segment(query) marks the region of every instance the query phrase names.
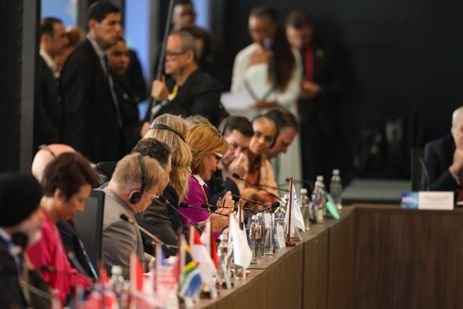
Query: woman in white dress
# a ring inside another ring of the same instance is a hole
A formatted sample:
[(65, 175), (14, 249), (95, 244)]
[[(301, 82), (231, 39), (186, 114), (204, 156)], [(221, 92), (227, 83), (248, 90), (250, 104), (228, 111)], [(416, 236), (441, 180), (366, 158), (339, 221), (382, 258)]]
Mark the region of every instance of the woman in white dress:
[[(249, 109), (231, 112), (237, 114), (251, 118), (266, 111), (267, 109), (279, 106), (284, 107), (297, 116), (296, 111), (296, 102), (299, 96), (300, 86), (302, 75), (302, 69), (301, 60), (298, 52), (291, 49), (283, 30), (277, 26), (277, 20), (275, 11), (268, 8), (259, 7), (252, 10), (249, 19), (250, 34), (255, 42), (239, 52), (235, 59), (233, 71), (231, 93), (245, 92), (251, 97), (254, 104)], [(284, 183), (287, 177), (292, 176), (296, 179), (301, 179), (301, 165), (299, 141), (297, 137), (288, 150), (287, 154), (280, 159), (280, 172), (277, 176), (277, 183)]]

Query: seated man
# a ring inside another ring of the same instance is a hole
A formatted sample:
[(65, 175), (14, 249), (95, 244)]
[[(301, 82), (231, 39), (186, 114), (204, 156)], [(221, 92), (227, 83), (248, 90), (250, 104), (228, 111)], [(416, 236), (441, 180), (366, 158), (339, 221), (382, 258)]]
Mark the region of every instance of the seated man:
[(265, 115), (261, 115), (253, 118), (252, 125), (254, 134), (250, 141), (249, 148), (246, 152), (241, 154), (237, 159), (232, 162), (229, 169), (232, 174), (237, 174), (240, 178), (234, 177), (234, 181), (237, 182), (240, 191), (240, 195), (244, 198), (255, 200), (262, 202), (273, 202), (279, 199), (277, 186), (274, 175), (273, 168), (266, 155), (268, 151), (274, 144), (278, 131), (275, 122)]
[[(2, 174), (0, 177), (0, 211), (2, 214), (0, 220), (0, 308), (22, 308), (31, 307), (38, 308), (39, 304), (35, 302), (30, 297), (35, 295), (24, 295), (23, 285), (20, 285), (20, 279), (27, 277), (21, 272), (24, 268), (23, 257), (21, 253), (25, 250), (25, 247), (38, 241), (41, 236), (41, 227), (43, 220), (39, 207), (39, 203), (42, 196), (42, 191), (40, 186), (36, 179), (29, 175), (9, 174)], [(22, 243), (18, 242), (18, 235), (22, 236)], [(16, 246), (23, 246), (20, 251), (16, 250)], [(26, 299), (30, 300), (29, 304), (26, 303)]]
[(423, 170), (422, 177), (422, 188), (432, 190), (443, 190), (454, 191), (461, 190), (461, 186), (463, 167), (463, 106), (453, 111), (452, 118), (452, 122), (451, 135), (447, 135), (436, 140), (430, 142), (425, 145), (424, 154), (424, 161), (426, 169)]
[(289, 148), (295, 139), (299, 129), (296, 117), (289, 111), (283, 108), (273, 108), (265, 114), (276, 123), (278, 128), (278, 135), (274, 144), (267, 152), (267, 156), (269, 159), (273, 159), (273, 166), (275, 173), (277, 183), (284, 183), (288, 176), (293, 176), (297, 179), (300, 175), (300, 158), (298, 145), (296, 143), (296, 148), (289, 152), (288, 155), (282, 158), (279, 154), (286, 154)]
[(214, 174), (210, 182), (208, 182), (208, 199), (210, 204), (215, 205), (220, 197), (224, 192), (229, 191), (234, 195), (234, 200), (239, 194), (239, 189), (231, 178), (232, 176), (229, 170), (230, 164), (249, 148), (249, 144), (253, 133), (252, 125), (250, 121), (244, 117), (238, 116), (229, 116), (223, 120), (219, 127), (219, 130), (227, 142), (229, 146), (226, 152), (219, 163), (219, 169)]
[[(178, 236), (171, 223), (166, 206), (160, 198), (155, 198), (144, 212), (136, 215), (137, 222), (146, 229), (157, 237), (166, 244), (176, 246), (178, 245)], [(132, 151), (132, 153), (139, 153), (145, 156), (147, 156), (158, 161), (166, 174), (167, 179), (171, 170), (171, 149), (167, 144), (154, 138), (142, 138), (135, 146)], [(142, 234), (145, 252), (149, 254), (153, 254), (153, 249), (152, 240)], [(174, 255), (177, 253), (177, 248), (169, 246), (164, 246), (163, 249), (167, 256)]]
[[(143, 212), (164, 189), (169, 179), (157, 160), (135, 153), (126, 156), (117, 163), (116, 168), (108, 185), (103, 190), (106, 196), (104, 208), (103, 231), (102, 247), (103, 257), (103, 263), (109, 271), (113, 265), (118, 265), (122, 267), (123, 275), (127, 278), (129, 274), (130, 258), (131, 254), (136, 254), (140, 261), (144, 261), (144, 253), (142, 237), (139, 230), (131, 222), (135, 222), (135, 214)], [(122, 215), (127, 217), (130, 222), (124, 221), (121, 217)]]

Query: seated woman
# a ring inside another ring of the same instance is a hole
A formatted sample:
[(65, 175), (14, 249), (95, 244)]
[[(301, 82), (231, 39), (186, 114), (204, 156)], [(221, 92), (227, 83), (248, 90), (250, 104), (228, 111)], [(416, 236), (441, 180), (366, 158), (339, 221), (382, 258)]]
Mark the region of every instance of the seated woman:
[[(182, 229), (182, 223), (178, 209), (179, 203), (184, 197), (188, 189), (188, 178), (190, 174), (191, 168), (192, 155), (189, 146), (185, 140), (188, 130), (188, 124), (183, 118), (169, 114), (165, 114), (156, 118), (151, 125), (149, 131), (145, 134), (144, 138), (154, 138), (168, 145), (171, 150), (171, 166), (169, 174), (169, 183), (159, 199), (155, 199), (153, 202), (143, 213), (139, 222), (141, 225), (157, 236), (167, 244), (178, 245), (178, 231)], [(166, 248), (165, 246), (164, 251), (166, 255), (175, 255), (177, 250), (174, 248)]]
[(250, 141), (249, 148), (246, 152), (240, 154), (240, 156), (230, 164), (229, 172), (239, 175), (244, 181), (234, 178), (240, 190), (240, 195), (244, 198), (255, 200), (266, 203), (278, 200), (278, 191), (271, 163), (268, 159), (265, 154), (272, 146), (278, 133), (276, 124), (271, 119), (264, 115), (261, 115), (254, 118), (252, 122), (254, 134)]
[[(207, 187), (206, 182), (210, 180), (213, 174), (217, 169), (220, 160), (228, 148), (228, 144), (224, 138), (215, 128), (207, 124), (201, 124), (191, 127), (186, 140), (190, 146), (193, 155), (193, 159), (191, 167), (192, 175), (189, 176), (189, 189), (182, 202), (190, 208), (180, 208), (180, 212), (192, 222), (201, 224), (208, 220), (209, 216), (209, 211), (207, 195)], [(218, 207), (217, 213), (226, 214), (233, 211), (233, 202), (231, 198), (231, 193), (227, 193), (224, 197), (224, 201), (218, 201), (222, 204)], [(227, 217), (215, 214), (211, 215), (212, 223), (212, 228), (213, 232), (220, 232), (228, 221)], [(230, 208), (219, 208), (224, 205)]]
[(42, 184), (44, 195), (40, 202), (44, 223), (41, 228), (42, 238), (36, 243), (28, 248), (26, 253), (35, 268), (40, 271), (42, 278), (52, 289), (57, 289), (58, 297), (64, 305), (67, 298), (74, 289), (79, 285), (86, 287), (90, 285), (89, 279), (72, 268), (67, 258), (65, 249), (56, 224), (57, 220), (68, 220), (73, 218), (75, 214), (84, 210), (85, 201), (89, 197), (92, 187), (96, 185), (99, 177), (97, 173), (92, 169), (88, 160), (79, 153), (63, 153), (47, 165), (43, 175)]

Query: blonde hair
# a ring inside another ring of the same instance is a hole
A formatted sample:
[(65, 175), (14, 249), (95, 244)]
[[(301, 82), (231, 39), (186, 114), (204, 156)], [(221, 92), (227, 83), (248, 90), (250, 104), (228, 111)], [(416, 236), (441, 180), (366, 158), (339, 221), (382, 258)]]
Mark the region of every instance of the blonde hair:
[(228, 148), (228, 144), (224, 138), (213, 126), (206, 124), (199, 124), (190, 128), (186, 141), (190, 145), (192, 152), (193, 156), (193, 160), (191, 165), (191, 169), (193, 174), (202, 174), (204, 170), (203, 159), (208, 155), (212, 153), (218, 153), (222, 155), (226, 152)]
[(170, 130), (159, 128), (150, 128), (143, 138), (154, 138), (169, 145), (172, 151), (171, 160), (172, 168), (170, 174), (170, 183), (177, 193), (181, 201), (188, 190), (188, 178), (191, 172), (191, 168), (192, 154), (189, 145), (184, 140), (185, 137), (188, 131), (188, 124), (183, 118), (169, 114), (165, 114), (156, 118), (153, 122), (151, 127), (156, 124), (165, 125), (179, 133), (177, 134)]
[[(142, 183), (142, 168), (139, 159), (140, 153), (134, 153), (124, 156), (117, 164), (115, 170), (112, 176), (111, 181), (116, 187), (119, 192), (127, 194), (136, 189), (141, 189)], [(143, 166), (144, 180), (144, 192), (150, 191), (154, 188), (163, 188), (166, 184), (167, 176), (164, 170), (156, 159), (151, 158), (148, 156), (142, 156), (144, 167)]]

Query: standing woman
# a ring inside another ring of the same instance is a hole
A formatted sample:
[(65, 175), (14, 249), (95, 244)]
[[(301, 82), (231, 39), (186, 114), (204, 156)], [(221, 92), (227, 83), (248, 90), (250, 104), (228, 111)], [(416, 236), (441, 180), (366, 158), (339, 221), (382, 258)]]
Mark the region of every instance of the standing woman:
[[(189, 189), (182, 202), (191, 208), (181, 208), (180, 211), (194, 223), (204, 223), (209, 217), (208, 208), (203, 208), (203, 204), (208, 204), (207, 193), (208, 190), (206, 182), (211, 180), (213, 174), (218, 168), (218, 164), (222, 157), (228, 149), (228, 143), (224, 138), (215, 128), (208, 124), (199, 124), (190, 128), (186, 141), (190, 145), (193, 156), (193, 160), (191, 166), (191, 174), (189, 177)], [(223, 226), (223, 224), (218, 225), (218, 221), (222, 222), (224, 220), (214, 220), (217, 219), (222, 219), (227, 217), (220, 218), (213, 215), (212, 230), (217, 233)], [(224, 199), (228, 201), (226, 205), (231, 207), (224, 213), (231, 212), (232, 208), (231, 193), (228, 193)], [(219, 212), (223, 212), (223, 209), (219, 209)]]
[(89, 287), (89, 279), (72, 268), (69, 262), (56, 224), (57, 220), (70, 220), (78, 213), (83, 211), (85, 202), (89, 196), (93, 186), (97, 184), (99, 176), (91, 167), (89, 161), (79, 153), (63, 153), (51, 162), (45, 169), (42, 181), (42, 186), (44, 195), (40, 203), (42, 213), (44, 220), (41, 230), (42, 234), (40, 241), (29, 247), (26, 252), (33, 265), (40, 273), (44, 281), (53, 289), (57, 290), (57, 296), (64, 305), (68, 297), (78, 285)]
[[(246, 110), (244, 116), (252, 118), (268, 109), (281, 106), (289, 110), (292, 114), (297, 115), (296, 105), (299, 95), (302, 76), (302, 66), (300, 56), (297, 50), (291, 49), (283, 28), (278, 26), (276, 12), (273, 8), (257, 7), (252, 9), (248, 20), (249, 30), (253, 43), (242, 50), (236, 55), (233, 70), (231, 93), (245, 92), (255, 101), (254, 111)], [(296, 179), (300, 179), (301, 169), (300, 146), (297, 138), (288, 150), (287, 155), (282, 158), (281, 164), (288, 176), (292, 176)]]

